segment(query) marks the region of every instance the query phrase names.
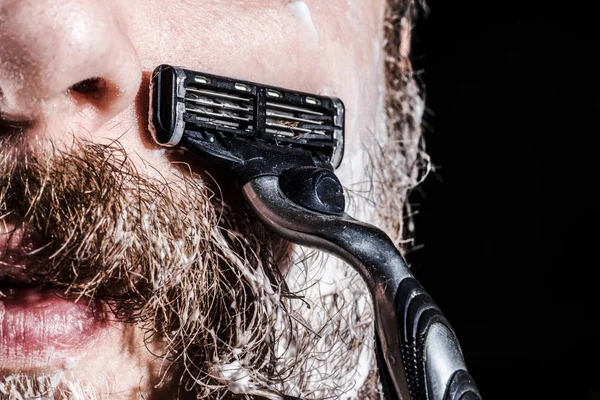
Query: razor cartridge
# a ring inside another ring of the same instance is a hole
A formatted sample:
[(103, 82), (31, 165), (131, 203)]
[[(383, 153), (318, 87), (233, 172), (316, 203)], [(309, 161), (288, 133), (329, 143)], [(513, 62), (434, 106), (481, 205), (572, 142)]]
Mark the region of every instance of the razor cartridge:
[[(165, 146), (175, 146), (192, 147), (211, 161), (233, 170), (251, 162), (255, 174), (279, 172), (297, 165), (299, 160), (303, 164), (334, 168), (341, 163), (344, 145), (344, 105), (339, 99), (313, 95), (184, 69), (161, 64), (153, 73), (151, 84), (151, 107), (150, 130), (156, 142)], [(263, 162), (257, 159), (269, 158)], [(243, 180), (252, 179), (246, 176)]]
[(351, 265), (361, 276), (368, 288), (373, 302), (375, 320), (377, 363), (385, 398), (389, 400), (481, 400), (478, 388), (467, 370), (457, 338), (451, 326), (436, 304), (412, 274), (401, 254), (386, 234), (376, 227), (356, 220), (346, 214), (343, 187), (333, 171), (342, 161), (344, 142), (344, 108), (341, 100), (314, 95), (162, 65), (154, 71), (151, 84), (150, 129), (156, 142), (165, 146), (184, 148), (203, 159), (234, 172), (245, 199), (256, 216), (270, 229), (288, 241), (331, 253)]

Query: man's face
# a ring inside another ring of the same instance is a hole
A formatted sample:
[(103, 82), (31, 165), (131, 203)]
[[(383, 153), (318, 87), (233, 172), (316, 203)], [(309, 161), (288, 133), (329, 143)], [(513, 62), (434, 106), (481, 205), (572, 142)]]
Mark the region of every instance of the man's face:
[[(224, 175), (178, 151), (160, 149), (152, 142), (147, 127), (149, 74), (159, 63), (297, 90), (342, 98), (346, 107), (346, 153), (338, 174), (346, 187), (362, 189), (369, 177), (364, 144), (386, 138), (383, 33), (385, 1), (317, 0), (294, 1), (286, 0), (0, 0), (0, 259), (0, 397), (8, 393), (30, 395), (54, 389), (82, 397), (132, 398), (140, 395), (161, 397), (170, 392), (212, 395), (225, 391), (276, 396), (273, 387), (298, 395), (323, 395), (315, 389), (323, 381), (344, 390), (367, 378), (371, 355), (363, 348), (370, 337), (370, 313), (364, 309), (366, 294), (349, 271), (323, 276), (322, 263), (312, 257), (299, 272), (287, 268), (288, 247), (264, 229), (249, 215)], [(368, 203), (361, 194), (353, 204), (359, 215), (370, 217)], [(357, 289), (345, 297), (331, 276), (348, 287)], [(313, 354), (316, 345), (326, 347), (329, 361)], [(337, 298), (350, 299), (348, 304), (338, 304)], [(354, 317), (351, 334), (347, 324)]]

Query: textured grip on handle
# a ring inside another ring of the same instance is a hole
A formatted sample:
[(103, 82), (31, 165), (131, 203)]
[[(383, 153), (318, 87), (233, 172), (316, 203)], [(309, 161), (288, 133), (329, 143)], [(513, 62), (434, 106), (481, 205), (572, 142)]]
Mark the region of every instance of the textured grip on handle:
[(466, 370), (460, 370), (453, 375), (444, 400), (481, 400), (481, 396), (477, 387), (471, 375)]
[[(405, 278), (400, 284), (395, 298), (398, 323), (398, 330), (407, 382), (410, 392), (410, 400), (472, 400), (465, 396), (472, 391), (454, 391), (463, 397), (447, 397), (451, 387), (457, 390), (463, 388), (476, 387), (467, 372), (460, 347), (450, 324), (442, 313), (437, 305), (416, 279), (412, 278)], [(472, 386), (466, 386), (468, 382), (472, 382)], [(464, 379), (466, 373), (470, 380)]]

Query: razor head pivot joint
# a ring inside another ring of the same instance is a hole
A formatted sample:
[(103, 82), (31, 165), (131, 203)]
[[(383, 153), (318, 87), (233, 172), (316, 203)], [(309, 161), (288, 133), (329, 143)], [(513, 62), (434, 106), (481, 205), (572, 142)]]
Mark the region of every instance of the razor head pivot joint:
[(181, 146), (210, 161), (236, 172), (242, 184), (255, 177), (267, 174), (278, 175), (285, 170), (300, 166), (311, 166), (332, 169), (341, 164), (344, 144), (344, 105), (339, 99), (313, 95), (169, 66), (161, 64), (153, 73), (151, 85), (151, 107), (150, 130), (156, 142), (165, 146)]

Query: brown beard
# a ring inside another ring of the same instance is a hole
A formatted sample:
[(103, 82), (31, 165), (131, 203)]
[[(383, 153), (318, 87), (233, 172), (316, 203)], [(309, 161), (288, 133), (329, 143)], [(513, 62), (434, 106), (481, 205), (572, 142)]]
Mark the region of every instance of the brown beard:
[(69, 151), (53, 150), (46, 154), (13, 150), (3, 152), (0, 159), (0, 221), (25, 230), (36, 246), (28, 249), (28, 273), (35, 284), (63, 289), (66, 296), (101, 300), (110, 310), (110, 318), (137, 325), (145, 330), (147, 343), (163, 341), (164, 352), (155, 355), (186, 370), (182, 380), (190, 386), (206, 385), (201, 391), (207, 394), (223, 387), (214, 377), (213, 360), (226, 364), (240, 359), (257, 368), (257, 373), (268, 380), (277, 379), (278, 370), (274, 365), (272, 328), (275, 309), (285, 307), (286, 291), (277, 265), (285, 261), (275, 257), (275, 249), (283, 243), (264, 229), (241, 202), (234, 208), (198, 177), (179, 174), (172, 178), (146, 178), (138, 173), (123, 149), (114, 144), (108, 146), (88, 143), (80, 143)]
[(429, 157), (426, 152), (422, 134), (422, 119), (425, 112), (424, 92), (414, 78), (418, 75), (413, 70), (408, 54), (410, 46), (412, 27), (420, 12), (426, 14), (428, 10), (425, 0), (386, 0), (384, 31), (384, 51), (386, 55), (384, 65), (385, 89), (385, 106), (387, 130), (387, 139), (374, 145), (369, 151), (371, 164), (372, 200), (377, 210), (380, 225), (389, 235), (397, 246), (407, 251), (413, 248), (414, 227), (412, 221), (412, 209), (408, 198), (411, 190), (420, 184), (433, 168)]

